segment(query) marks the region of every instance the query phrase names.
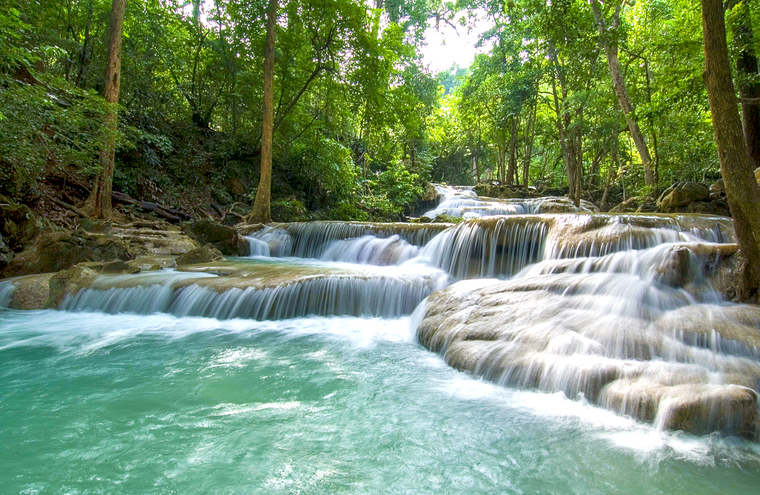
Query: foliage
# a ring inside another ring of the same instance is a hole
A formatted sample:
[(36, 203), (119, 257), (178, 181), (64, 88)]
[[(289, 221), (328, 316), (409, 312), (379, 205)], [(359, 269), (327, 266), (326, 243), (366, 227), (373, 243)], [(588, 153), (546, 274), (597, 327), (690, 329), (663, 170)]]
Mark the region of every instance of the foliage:
[[(529, 186), (567, 188), (567, 157), (572, 155), (583, 171), (583, 189), (601, 190), (609, 177), (611, 188), (641, 195), (644, 185), (642, 168), (614, 94), (602, 49), (603, 41), (616, 43), (635, 113), (654, 155), (661, 190), (676, 179), (707, 180), (719, 171), (704, 83), (700, 17), (691, 0), (604, 1), (603, 10), (609, 20), (613, 8), (621, 7), (621, 25), (600, 39), (590, 7), (585, 0), (473, 0), (455, 3), (435, 1), (300, 0), (283, 3), (277, 27), (273, 199), (283, 218), (306, 218), (302, 208), (335, 219), (395, 219), (420, 198), (425, 180), (462, 184), (494, 179), (522, 181), (527, 167)], [(257, 182), (260, 144), (265, 1), (130, 0), (125, 17), (119, 139), (115, 177), (116, 189), (140, 197), (211, 211), (214, 204), (245, 201), (247, 191)], [(105, 106), (100, 97), (110, 1), (0, 0), (0, 189), (17, 197), (48, 176), (71, 173), (90, 181), (95, 175)], [(470, 22), (485, 15), (488, 24), (480, 39), (488, 49), (468, 68), (455, 67), (433, 75), (421, 64), (420, 47), (427, 22)], [(760, 10), (752, 3), (749, 16), (757, 34)], [(729, 36), (732, 57), (741, 50)], [(613, 163), (611, 149), (616, 148), (618, 160)]]

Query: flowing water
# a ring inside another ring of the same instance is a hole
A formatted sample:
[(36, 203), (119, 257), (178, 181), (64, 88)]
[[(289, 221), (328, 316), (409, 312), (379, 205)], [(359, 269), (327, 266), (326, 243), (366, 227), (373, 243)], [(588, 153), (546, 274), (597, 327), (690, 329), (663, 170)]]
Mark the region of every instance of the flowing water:
[[(493, 276), (509, 282), (467, 280), (452, 288), (507, 283), (540, 287), (554, 298), (581, 297), (586, 310), (654, 318), (707, 307), (713, 316), (737, 307), (723, 302), (707, 280), (713, 246), (733, 241), (730, 222), (712, 217), (652, 217), (589, 215), (514, 215), (469, 221), (458, 225), (298, 224), (268, 228), (251, 235), (251, 258), (181, 270), (99, 277), (63, 302), (60, 310), (23, 311), (0, 309), (0, 493), (351, 493), (690, 494), (755, 493), (760, 479), (760, 448), (756, 442), (718, 434), (700, 436), (661, 430), (656, 423), (637, 421), (549, 387), (540, 391), (503, 387), (449, 367), (443, 357), (419, 345), (416, 335), (429, 294), (459, 280)], [(723, 361), (760, 362), (757, 348), (711, 335), (710, 339), (679, 337), (680, 345), (694, 345), (694, 354), (712, 352)], [(0, 308), (13, 300), (14, 281), (0, 282)], [(682, 274), (673, 277), (672, 252), (689, 252)], [(605, 360), (621, 360), (626, 350), (607, 350)], [(572, 291), (559, 280), (572, 279)]]

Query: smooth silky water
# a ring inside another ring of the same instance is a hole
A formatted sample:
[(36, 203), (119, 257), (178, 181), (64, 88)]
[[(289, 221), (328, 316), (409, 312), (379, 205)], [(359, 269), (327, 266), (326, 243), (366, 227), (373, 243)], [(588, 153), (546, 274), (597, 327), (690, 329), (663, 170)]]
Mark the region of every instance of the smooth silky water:
[[(262, 267), (298, 274), (307, 290), (311, 269), (334, 273), (317, 292), (333, 291), (335, 301), (344, 301), (347, 291), (368, 301), (350, 303), (357, 316), (292, 317), (294, 311), (261, 312), (275, 321), (259, 321), (227, 308), (248, 305), (258, 279), (239, 274), (235, 283), (253, 287), (211, 294), (225, 283), (220, 274), (167, 272), (103, 278), (61, 304), (67, 311), (19, 311), (0, 308), (0, 493), (263, 493), (367, 493), (676, 494), (755, 493), (760, 485), (760, 446), (754, 442), (718, 434), (699, 436), (663, 430), (552, 390), (540, 392), (503, 387), (456, 370), (417, 342), (416, 333), (425, 305), (408, 314), (429, 293), (459, 279), (478, 277), (557, 277), (551, 273), (621, 272), (653, 284), (649, 259), (672, 243), (702, 240), (722, 243), (732, 240), (724, 221), (596, 216), (516, 216), (513, 220), (483, 219), (448, 228), (350, 224), (296, 224), (252, 234), (252, 259), (234, 261), (224, 269), (254, 272)], [(396, 291), (408, 300), (402, 305), (367, 303)], [(0, 282), (0, 306), (6, 306), (13, 296), (10, 282)], [(291, 281), (270, 290), (292, 303)], [(592, 238), (585, 226), (590, 222), (602, 226)], [(267, 258), (295, 254), (313, 259)], [(334, 307), (317, 301), (314, 311)], [(187, 305), (190, 295), (204, 304)]]
[(0, 493), (690, 493), (755, 493), (760, 476), (760, 454), (756, 445), (735, 440), (666, 433), (563, 396), (512, 390), (476, 380), (445, 365), (441, 359), (415, 343), (408, 319), (312, 318), (268, 322), (93, 313), (0, 311)]

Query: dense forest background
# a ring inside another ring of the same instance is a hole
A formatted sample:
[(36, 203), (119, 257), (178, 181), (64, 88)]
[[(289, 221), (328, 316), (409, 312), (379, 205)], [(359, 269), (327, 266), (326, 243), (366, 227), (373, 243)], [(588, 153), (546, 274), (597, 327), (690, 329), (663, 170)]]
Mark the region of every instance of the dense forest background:
[[(583, 0), (436, 1), (290, 0), (279, 5), (275, 56), (272, 212), (274, 220), (335, 219), (395, 219), (411, 213), (407, 206), (422, 198), (429, 180), (465, 185), (487, 182), (580, 197), (606, 203), (637, 196), (651, 196), (679, 180), (714, 182), (720, 173), (704, 79), (704, 56), (699, 2), (688, 0), (591, 1)], [(124, 22), (121, 88), (114, 189), (138, 199), (171, 205), (188, 212), (240, 217), (248, 211), (258, 182), (261, 147), (263, 60), (267, 1), (222, 1), (128, 0)], [(99, 170), (98, 152), (108, 130), (102, 119), (111, 110), (102, 98), (111, 0), (0, 0), (0, 194), (39, 207), (81, 203)], [(760, 51), (760, 4), (746, 0), (727, 3), (728, 42), (740, 104), (751, 107), (760, 100), (757, 55)], [(446, 24), (462, 30), (488, 28), (480, 38), (488, 52), (477, 56), (472, 66), (434, 73), (422, 62), (425, 29)], [(627, 109), (614, 82), (611, 54), (616, 58), (628, 101)]]

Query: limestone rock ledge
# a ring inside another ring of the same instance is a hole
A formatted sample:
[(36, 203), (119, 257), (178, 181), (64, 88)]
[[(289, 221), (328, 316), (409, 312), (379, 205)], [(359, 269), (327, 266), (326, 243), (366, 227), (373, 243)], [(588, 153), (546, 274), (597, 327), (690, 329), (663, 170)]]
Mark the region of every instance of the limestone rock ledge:
[(460, 282), (432, 294), (426, 303), (424, 317), (416, 330), (419, 342), (433, 352), (440, 353), (449, 365), (505, 386), (563, 393), (571, 399), (582, 397), (597, 405), (643, 421), (653, 422), (661, 428), (701, 434), (717, 431), (756, 439), (758, 431), (758, 389), (760, 385), (760, 307), (744, 305), (695, 304), (683, 289), (647, 284), (627, 274), (577, 274), (561, 273), (507, 281), (475, 280)]

